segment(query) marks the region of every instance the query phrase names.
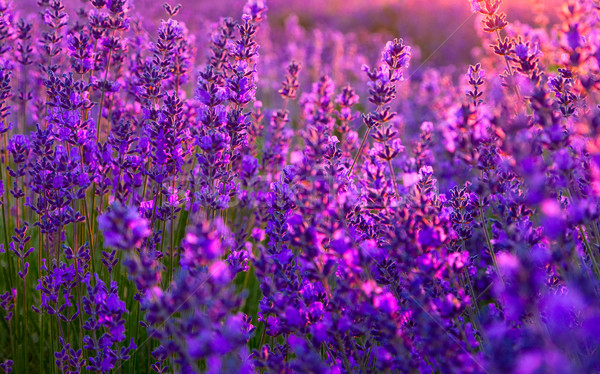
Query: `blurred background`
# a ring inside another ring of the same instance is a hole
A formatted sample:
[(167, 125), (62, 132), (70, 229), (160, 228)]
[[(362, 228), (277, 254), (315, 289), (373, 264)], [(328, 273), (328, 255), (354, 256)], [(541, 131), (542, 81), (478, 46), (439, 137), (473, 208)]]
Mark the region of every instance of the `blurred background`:
[[(334, 36), (336, 33), (349, 34), (365, 47), (364, 53), (369, 54), (368, 47), (374, 47), (378, 52), (384, 45), (369, 45), (379, 39), (384, 41), (394, 37), (401, 37), (420, 52), (417, 57), (422, 61), (427, 59), (427, 63), (436, 66), (473, 63), (472, 49), (479, 45), (478, 33), (481, 28), (471, 10), (469, 0), (266, 0), (269, 8), (268, 20), (273, 36), (285, 37), (285, 29), (295, 22), (309, 33), (316, 29)], [(169, 0), (171, 5), (181, 4), (183, 8), (179, 17), (186, 23), (190, 31), (202, 40), (202, 32), (208, 33), (210, 25), (221, 17), (227, 16), (236, 18), (240, 16), (245, 0)], [(507, 14), (509, 22), (520, 22), (534, 25), (538, 22), (555, 23), (558, 19), (560, 0), (504, 0), (502, 8)], [(145, 26), (150, 31), (153, 25), (149, 22), (164, 18), (165, 14), (162, 6), (163, 0), (133, 0), (137, 12), (144, 16)]]
[[(374, 59), (383, 45), (374, 43), (396, 37), (403, 37), (417, 52), (412, 64), (426, 61), (426, 65), (439, 66), (474, 63), (473, 48), (480, 44), (478, 35), (480, 28), (476, 16), (472, 15), (469, 0), (267, 0), (271, 42), (277, 45), (294, 36), (298, 37), (300, 32), (319, 47), (320, 41), (326, 51), (327, 43), (344, 35), (350, 45), (354, 40), (361, 45), (361, 53)], [(196, 36), (198, 47), (202, 47), (210, 34), (211, 27), (222, 17), (239, 18), (246, 0), (168, 0), (169, 5), (181, 4), (183, 8), (176, 18), (186, 24), (191, 34)], [(509, 22), (521, 22), (533, 25), (544, 23), (551, 25), (557, 21), (561, 0), (504, 0), (501, 9), (507, 13)], [(129, 0), (132, 13), (140, 15), (145, 29), (152, 34), (166, 14), (163, 8), (164, 0)], [(37, 0), (14, 0), (15, 8), (23, 10), (23, 15), (35, 10)], [(87, 0), (63, 0), (73, 15)], [(371, 47), (376, 50), (375, 56), (371, 55)], [(199, 50), (199, 58), (206, 54)], [(296, 35), (289, 34), (296, 31)]]
[[(472, 14), (470, 0), (266, 0), (269, 9), (266, 22), (261, 25), (257, 38), (260, 47), (257, 68), (259, 73), (258, 96), (266, 108), (279, 105), (280, 97), (277, 93), (289, 62), (296, 59), (303, 67), (300, 77), (300, 93), (310, 92), (312, 84), (327, 74), (338, 89), (350, 83), (361, 98), (361, 105), (368, 106), (366, 76), (361, 69), (362, 65), (375, 66), (379, 62), (381, 51), (389, 39), (402, 38), (413, 49), (410, 67), (404, 74), (409, 81), (418, 83), (418, 89), (410, 84), (402, 85), (397, 104), (402, 105), (402, 98), (415, 97), (422, 107), (416, 107), (414, 102), (408, 107), (394, 108), (404, 115), (407, 131), (417, 131), (422, 120), (434, 120), (430, 112), (433, 97), (442, 100), (440, 92), (454, 91), (462, 97), (465, 91), (459, 87), (464, 83), (467, 66), (481, 62), (486, 69), (495, 64), (504, 64), (503, 60), (494, 57), (489, 47), (491, 35), (483, 33), (480, 16)], [(186, 93), (193, 95), (197, 74), (207, 60), (211, 35), (222, 18), (229, 16), (238, 21), (247, 0), (128, 0), (132, 27), (127, 34), (130, 48), (139, 48), (135, 30), (143, 29), (151, 41), (156, 37), (158, 27), (168, 16), (163, 6), (166, 1), (173, 7), (181, 3), (182, 9), (174, 18), (185, 26), (194, 50)], [(503, 33), (518, 33), (539, 41), (552, 32), (559, 20), (562, 0), (504, 0), (500, 9), (507, 14), (510, 25)], [(18, 17), (25, 16), (36, 27), (40, 24), (36, 0), (12, 0)], [(71, 18), (71, 24), (83, 15), (78, 9), (92, 9), (87, 0), (62, 0)], [(502, 93), (499, 82), (490, 82), (493, 92)], [(358, 118), (353, 125), (358, 127), (362, 124)]]

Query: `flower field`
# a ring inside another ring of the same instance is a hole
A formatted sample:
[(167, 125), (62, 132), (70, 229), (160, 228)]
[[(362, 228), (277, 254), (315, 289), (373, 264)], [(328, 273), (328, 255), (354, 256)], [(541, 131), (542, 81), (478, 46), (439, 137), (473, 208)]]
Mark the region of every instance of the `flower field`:
[(600, 3), (596, 0), (444, 0), (420, 1), (258, 0), (186, 1), (164, 4), (146, 0), (0, 0), (0, 372), (11, 373), (510, 373), (519, 374), (600, 373)]

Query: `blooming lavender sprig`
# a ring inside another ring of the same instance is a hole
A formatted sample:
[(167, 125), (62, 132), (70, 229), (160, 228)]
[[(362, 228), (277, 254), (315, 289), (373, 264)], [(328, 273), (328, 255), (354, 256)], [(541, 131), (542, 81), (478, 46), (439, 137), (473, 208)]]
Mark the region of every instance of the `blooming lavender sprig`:
[(397, 134), (392, 128), (387, 125), (396, 115), (388, 105), (396, 96), (396, 83), (402, 79), (402, 69), (407, 68), (410, 60), (410, 47), (404, 45), (402, 39), (395, 39), (386, 44), (386, 48), (382, 52), (382, 64), (378, 69), (370, 70), (366, 66), (362, 67), (369, 79), (370, 94), (369, 101), (377, 106), (376, 110), (363, 116), (363, 121), (367, 127), (367, 131), (364, 136), (358, 151), (348, 172), (350, 176), (367, 138), (374, 127), (377, 131), (374, 137), (378, 142), (383, 143), (383, 148), (378, 152), (381, 158), (388, 162), (391, 178), (397, 198), (400, 196), (394, 171), (392, 160), (403, 148), (398, 140), (394, 139)]
[[(503, 57), (506, 64), (505, 85), (513, 89), (519, 101), (522, 100), (519, 87), (516, 83), (511, 61), (515, 60), (512, 56), (515, 52), (515, 40), (508, 37), (502, 38), (500, 32), (508, 26), (506, 13), (499, 11), (502, 0), (471, 0), (471, 8), (473, 12), (482, 14), (484, 18), (482, 21), (484, 32), (493, 33), (497, 36), (494, 43), (490, 45), (493, 49), (495, 54)], [(522, 58), (518, 59), (528, 59), (520, 52)], [(538, 80), (539, 78), (537, 74), (534, 77)], [(535, 65), (531, 65), (531, 69), (535, 68)], [(531, 70), (529, 66), (525, 71)]]
[(2, 124), (0, 128), (0, 134), (5, 134), (9, 130), (11, 126), (6, 120), (10, 113), (9, 111), (10, 107), (8, 104), (8, 100), (12, 95), (10, 81), (11, 83), (11, 74), (8, 70), (3, 67), (0, 67), (0, 119), (2, 119)]
[(59, 337), (59, 343), (62, 349), (54, 354), (55, 358), (55, 363), (61, 371), (68, 371), (74, 373), (80, 373), (85, 364), (85, 359), (82, 359), (82, 355), (83, 353), (81, 349), (76, 351), (72, 348), (70, 344), (65, 342), (65, 340), (61, 337)]
[(17, 289), (13, 289), (0, 295), (0, 307), (4, 310), (5, 314), (3, 318), (7, 321), (11, 321), (13, 314), (14, 304), (17, 294)]
[(355, 145), (355, 142), (358, 137), (357, 131), (351, 130), (349, 125), (354, 119), (358, 117), (358, 112), (353, 112), (351, 108), (359, 102), (359, 98), (352, 87), (349, 85), (345, 85), (337, 97), (335, 101), (340, 107), (339, 111), (337, 111), (336, 115), (339, 121), (338, 130), (340, 134), (340, 141), (344, 150), (346, 157), (349, 157), (351, 151)]
[(292, 134), (290, 130), (287, 126), (290, 114), (287, 108), (289, 100), (296, 99), (299, 86), (299, 82), (298, 78), (302, 65), (292, 60), (287, 67), (287, 73), (285, 79), (282, 83), (279, 93), (284, 100), (283, 109), (273, 112), (270, 119), (268, 131), (264, 136), (268, 139), (265, 145), (265, 149), (262, 153), (263, 167), (266, 172), (275, 175), (280, 168), (284, 165), (286, 156), (289, 150), (289, 140)]
[(61, 0), (39, 2), (39, 6), (43, 8), (40, 11), (40, 16), (48, 31), (42, 33), (42, 37), (40, 41), (43, 47), (43, 52), (49, 65), (39, 64), (43, 72), (55, 72), (59, 67), (56, 60), (59, 58), (62, 51), (61, 43), (64, 37), (62, 30), (67, 26), (68, 16), (65, 11), (65, 6)]
[(119, 349), (118, 344), (125, 340), (125, 322), (124, 314), (128, 312), (124, 301), (120, 300), (116, 282), (112, 282), (109, 287), (95, 274), (95, 286), (92, 282), (89, 273), (83, 282), (87, 290), (87, 296), (83, 296), (83, 307), (86, 314), (90, 316), (83, 326), (84, 330), (91, 331), (98, 331), (102, 334), (99, 338), (96, 334), (83, 336), (84, 349), (95, 351), (95, 356), (90, 356), (85, 370), (98, 371), (107, 371), (122, 363), (119, 362), (130, 359), (129, 353), (136, 348), (133, 337), (127, 345), (122, 345)]
[(12, 49), (9, 43), (13, 33), (11, 26), (12, 20), (12, 3), (6, 1), (1, 4), (0, 9), (0, 56), (4, 54)]

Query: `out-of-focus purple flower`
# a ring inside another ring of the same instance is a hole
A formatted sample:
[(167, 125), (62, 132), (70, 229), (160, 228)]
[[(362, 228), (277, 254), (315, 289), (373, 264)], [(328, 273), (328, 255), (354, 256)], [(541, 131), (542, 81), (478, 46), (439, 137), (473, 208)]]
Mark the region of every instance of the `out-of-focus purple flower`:
[(210, 224), (208, 221), (201, 221), (190, 227), (187, 232), (182, 244), (183, 251), (181, 257), (181, 263), (184, 268), (189, 269), (196, 269), (201, 266), (207, 265), (221, 257), (227, 249), (227, 246), (230, 245), (228, 236), (230, 235), (228, 229), (221, 223)]
[(261, 22), (266, 17), (266, 13), (268, 9), (267, 4), (266, 6), (266, 1), (262, 0), (248, 0), (243, 10), (245, 15), (249, 16), (253, 22)]
[(13, 315), (14, 304), (16, 299), (17, 293), (17, 289), (13, 289), (0, 295), (0, 308), (2, 308), (6, 314), (5, 313), (4, 319), (10, 322)]
[(6, 360), (0, 363), (0, 369), (2, 369), (7, 374), (12, 372), (13, 361), (11, 360)]
[(123, 250), (139, 249), (139, 247), (142, 243), (151, 233), (146, 219), (141, 217), (137, 209), (133, 207), (127, 207), (115, 202), (108, 212), (98, 217), (99, 229), (103, 232), (105, 245)]

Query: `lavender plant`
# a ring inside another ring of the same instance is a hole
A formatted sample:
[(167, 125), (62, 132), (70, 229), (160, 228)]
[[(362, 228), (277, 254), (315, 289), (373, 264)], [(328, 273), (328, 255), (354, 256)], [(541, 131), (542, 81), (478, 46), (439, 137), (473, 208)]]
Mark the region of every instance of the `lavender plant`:
[[(0, 369), (7, 373), (305, 373), (585, 373), (600, 373), (598, 356), (600, 305), (600, 79), (600, 6), (593, 0), (566, 0), (556, 18), (537, 16), (532, 24), (516, 22), (501, 0), (469, 0), (460, 6), (476, 14), (480, 48), (451, 68), (429, 65), (417, 35), (360, 34), (319, 28), (302, 19), (281, 15), (278, 1), (252, 0), (204, 23), (192, 15), (193, 3), (163, 4), (160, 19), (144, 17), (143, 0), (38, 0), (34, 11), (27, 2), (0, 1)], [(363, 5), (349, 1), (345, 6), (360, 13)]]

